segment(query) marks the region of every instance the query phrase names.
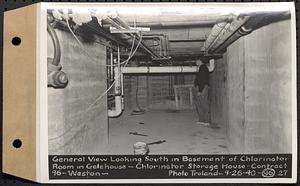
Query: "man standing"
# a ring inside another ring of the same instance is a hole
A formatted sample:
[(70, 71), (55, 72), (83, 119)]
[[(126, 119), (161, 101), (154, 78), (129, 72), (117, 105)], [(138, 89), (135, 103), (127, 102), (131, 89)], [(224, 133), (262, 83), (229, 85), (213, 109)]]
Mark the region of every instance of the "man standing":
[(209, 94), (208, 96), (209, 90), (209, 70), (207, 66), (202, 61), (198, 59), (196, 62), (197, 66), (199, 66), (199, 71), (197, 72), (194, 84), (195, 87), (193, 92), (194, 96), (195, 104), (199, 119), (198, 118), (197, 124), (201, 124), (206, 126), (210, 125), (210, 111)]

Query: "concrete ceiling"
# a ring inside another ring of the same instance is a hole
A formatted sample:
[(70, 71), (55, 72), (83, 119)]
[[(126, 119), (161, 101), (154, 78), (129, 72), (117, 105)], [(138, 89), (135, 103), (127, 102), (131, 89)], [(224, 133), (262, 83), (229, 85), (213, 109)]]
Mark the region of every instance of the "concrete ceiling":
[[(267, 10), (277, 10), (278, 7), (260, 3), (248, 5), (247, 6), (236, 3), (236, 4), (229, 3), (223, 4), (216, 3), (212, 4), (208, 3), (201, 4), (197, 3), (176, 3), (172, 4), (166, 3), (125, 3), (116, 5), (107, 3), (97, 5), (88, 3), (84, 4), (77, 4), (61, 3), (59, 4), (52, 4), (47, 8), (60, 9), (69, 9), (71, 5), (74, 11), (81, 11), (82, 9), (95, 11), (95, 15), (102, 17), (104, 15), (111, 17), (118, 17), (130, 26), (148, 27), (152, 30), (146, 34), (162, 34), (167, 35), (169, 42), (169, 55), (173, 56), (186, 55), (197, 55), (201, 54), (204, 41), (208, 38), (214, 25), (220, 22), (228, 22), (231, 18), (241, 14), (247, 15), (259, 12), (259, 11), (264, 12)], [(287, 5), (285, 9), (290, 10)]]
[[(180, 16), (175, 16), (155, 17), (145, 17), (137, 19), (135, 25), (139, 27), (145, 27), (150, 28), (150, 32), (142, 32), (146, 35), (161, 34), (166, 35), (168, 39), (168, 55), (173, 57), (185, 55), (197, 55), (201, 54), (201, 49), (205, 41), (210, 33), (212, 28), (216, 21), (226, 18), (226, 16), (215, 15), (211, 17), (200, 17), (197, 19), (193, 16)], [(125, 17), (127, 18), (122, 18), (128, 25), (133, 26), (132, 18)], [(150, 46), (156, 45), (148, 41), (145, 42)], [(158, 51), (158, 47), (152, 47), (154, 51)]]
[(121, 19), (125, 21), (128, 25), (133, 26), (145, 27), (150, 28), (150, 32), (144, 32), (144, 34), (160, 34), (167, 35), (169, 42), (169, 48), (168, 54), (173, 57), (185, 55), (198, 55), (201, 53), (201, 49), (205, 41), (210, 33), (212, 28), (215, 23), (221, 20), (227, 19), (228, 16), (222, 15), (218, 13), (213, 13), (202, 15), (191, 13), (165, 12), (159, 12), (152, 14), (146, 14), (142, 16), (137, 16), (133, 14), (128, 14), (125, 16), (120, 16)]
[(169, 44), (169, 54), (172, 56), (180, 55), (184, 54), (195, 55), (199, 54), (203, 45), (203, 44), (210, 33), (212, 27), (193, 27), (189, 28), (183, 27), (176, 27), (178, 28), (160, 29), (154, 29), (149, 32), (149, 34), (159, 33), (160, 34), (164, 34), (168, 36)]

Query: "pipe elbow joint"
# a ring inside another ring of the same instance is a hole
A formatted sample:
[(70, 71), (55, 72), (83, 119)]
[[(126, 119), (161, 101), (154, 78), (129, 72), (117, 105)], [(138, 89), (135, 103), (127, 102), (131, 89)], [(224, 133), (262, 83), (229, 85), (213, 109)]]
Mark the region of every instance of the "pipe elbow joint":
[(250, 34), (253, 30), (252, 28), (247, 28), (244, 26), (243, 26), (238, 30), (239, 34), (241, 34), (243, 36)]
[(65, 88), (67, 86), (68, 82), (68, 78), (65, 72), (61, 71), (53, 71), (48, 74), (48, 85), (49, 87), (58, 88)]
[(113, 109), (108, 110), (108, 117), (117, 117), (121, 115), (122, 113), (122, 97), (120, 96), (115, 96), (115, 108)]
[(122, 111), (122, 109), (116, 109), (114, 110), (108, 110), (108, 117), (117, 117), (121, 115)]

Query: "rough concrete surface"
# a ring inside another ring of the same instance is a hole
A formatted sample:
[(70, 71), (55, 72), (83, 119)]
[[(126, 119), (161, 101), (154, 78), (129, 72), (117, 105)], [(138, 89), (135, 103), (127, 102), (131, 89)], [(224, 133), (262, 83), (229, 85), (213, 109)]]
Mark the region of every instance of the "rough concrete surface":
[[(172, 110), (152, 110), (140, 115), (131, 115), (127, 112), (122, 115), (122, 117), (109, 120), (110, 131), (109, 132), (109, 148), (102, 153), (113, 154), (133, 154), (133, 144), (140, 141), (148, 143), (166, 139), (166, 142), (159, 144), (150, 145), (150, 154), (218, 154), (227, 153), (227, 148), (224, 127), (222, 124), (215, 125), (208, 127), (202, 125), (196, 124), (197, 119), (197, 115), (195, 111), (187, 110), (178, 111)], [(148, 135), (147, 137), (143, 136), (130, 135), (129, 132), (136, 132)]]
[[(48, 113), (49, 147), (49, 154), (96, 154), (100, 152), (107, 143), (107, 114), (106, 97), (104, 97), (92, 107), (90, 107), (95, 101), (106, 89), (106, 71), (103, 65), (106, 61), (106, 52), (105, 47), (94, 42), (83, 42), (83, 46), (89, 53), (90, 57), (83, 51), (75, 39), (70, 33), (56, 29), (57, 34), (60, 40), (61, 50), (62, 54), (61, 59), (62, 69), (68, 76), (69, 82), (66, 88), (60, 89), (48, 88)], [(53, 57), (53, 47), (50, 37), (48, 37), (48, 51), (47, 56)]]

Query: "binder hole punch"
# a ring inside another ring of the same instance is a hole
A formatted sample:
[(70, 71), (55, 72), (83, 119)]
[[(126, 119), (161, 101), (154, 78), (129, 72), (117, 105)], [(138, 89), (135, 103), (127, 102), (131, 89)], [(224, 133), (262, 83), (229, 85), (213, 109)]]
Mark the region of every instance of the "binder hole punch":
[(22, 145), (22, 141), (19, 139), (15, 139), (12, 144), (15, 148), (20, 148)]
[(21, 44), (21, 38), (19, 37), (13, 37), (12, 42), (13, 45), (17, 46)]

